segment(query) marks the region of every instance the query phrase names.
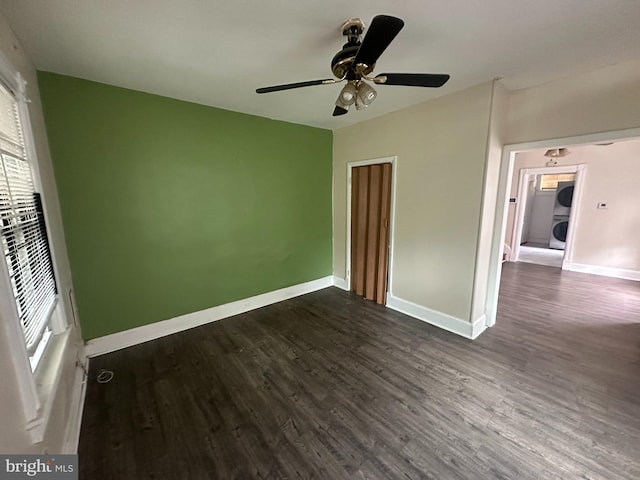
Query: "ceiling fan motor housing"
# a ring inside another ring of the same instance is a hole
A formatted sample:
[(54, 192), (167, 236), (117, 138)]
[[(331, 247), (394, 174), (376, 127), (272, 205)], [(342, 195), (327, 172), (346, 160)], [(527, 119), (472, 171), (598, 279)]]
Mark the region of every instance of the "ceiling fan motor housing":
[(348, 81), (355, 79), (355, 73), (350, 68), (361, 45), (361, 36), (364, 30), (365, 25), (360, 18), (353, 18), (343, 23), (341, 28), (343, 36), (347, 37), (348, 41), (343, 46), (342, 50), (335, 54), (331, 62), (331, 68), (333, 73), (337, 78), (342, 79), (346, 77)]
[(359, 45), (346, 44), (345, 47), (334, 56), (331, 62), (331, 69), (336, 78), (342, 79), (346, 76), (359, 48)]

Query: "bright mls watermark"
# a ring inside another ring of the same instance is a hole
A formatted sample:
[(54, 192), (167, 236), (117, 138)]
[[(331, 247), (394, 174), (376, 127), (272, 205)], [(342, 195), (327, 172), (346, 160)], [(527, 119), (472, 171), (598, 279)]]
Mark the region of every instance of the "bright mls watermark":
[(62, 480), (78, 480), (78, 455), (0, 455), (0, 480), (37, 479)]

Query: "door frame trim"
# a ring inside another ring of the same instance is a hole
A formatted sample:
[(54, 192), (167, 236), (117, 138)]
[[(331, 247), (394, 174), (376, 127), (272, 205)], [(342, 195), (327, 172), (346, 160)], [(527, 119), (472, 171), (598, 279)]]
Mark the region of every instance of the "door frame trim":
[(397, 156), (391, 156), (350, 162), (347, 163), (347, 199), (346, 232), (346, 279), (347, 290), (351, 292), (351, 214), (352, 192), (352, 169), (358, 167), (387, 163), (391, 163), (391, 193), (390, 204), (389, 227), (389, 243), (388, 278), (385, 305), (392, 292), (393, 270), (394, 246), (394, 226), (395, 220), (396, 186), (398, 160)]
[(521, 169), (519, 173), (518, 198), (511, 236), (512, 242), (510, 255), (508, 260), (512, 262), (517, 262), (519, 257), (520, 249), (520, 244), (524, 223), (524, 213), (526, 206), (526, 191), (529, 180), (532, 175), (549, 174), (575, 173), (575, 182), (571, 214), (569, 216), (569, 222), (567, 235), (563, 257), (562, 267), (563, 271), (567, 269), (573, 254), (574, 234), (580, 213), (582, 193), (587, 166), (586, 164), (575, 164), (573, 165), (546, 167), (533, 167)]

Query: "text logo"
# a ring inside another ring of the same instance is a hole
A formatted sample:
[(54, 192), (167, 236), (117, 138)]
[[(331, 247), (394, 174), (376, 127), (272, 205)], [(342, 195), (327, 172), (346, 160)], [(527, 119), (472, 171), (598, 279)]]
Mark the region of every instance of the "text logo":
[(78, 459), (77, 455), (0, 455), (0, 480), (38, 479), (61, 480), (78, 480)]

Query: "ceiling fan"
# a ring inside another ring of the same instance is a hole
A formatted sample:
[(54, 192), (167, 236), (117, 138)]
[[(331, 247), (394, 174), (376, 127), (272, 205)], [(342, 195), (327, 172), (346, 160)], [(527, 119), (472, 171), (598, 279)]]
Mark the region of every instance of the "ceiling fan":
[(377, 15), (373, 19), (363, 39), (361, 37), (366, 25), (358, 18), (346, 21), (342, 27), (342, 33), (348, 40), (341, 50), (332, 59), (331, 68), (335, 78), (315, 80), (258, 88), (256, 92), (260, 94), (318, 85), (334, 84), (347, 81), (336, 100), (333, 116), (346, 115), (350, 106), (354, 104), (358, 110), (365, 108), (374, 101), (378, 93), (368, 82), (381, 85), (395, 85), (438, 88), (445, 84), (451, 76), (447, 74), (394, 73), (383, 73), (374, 77), (370, 76), (378, 59), (404, 26), (402, 19), (386, 15)]

